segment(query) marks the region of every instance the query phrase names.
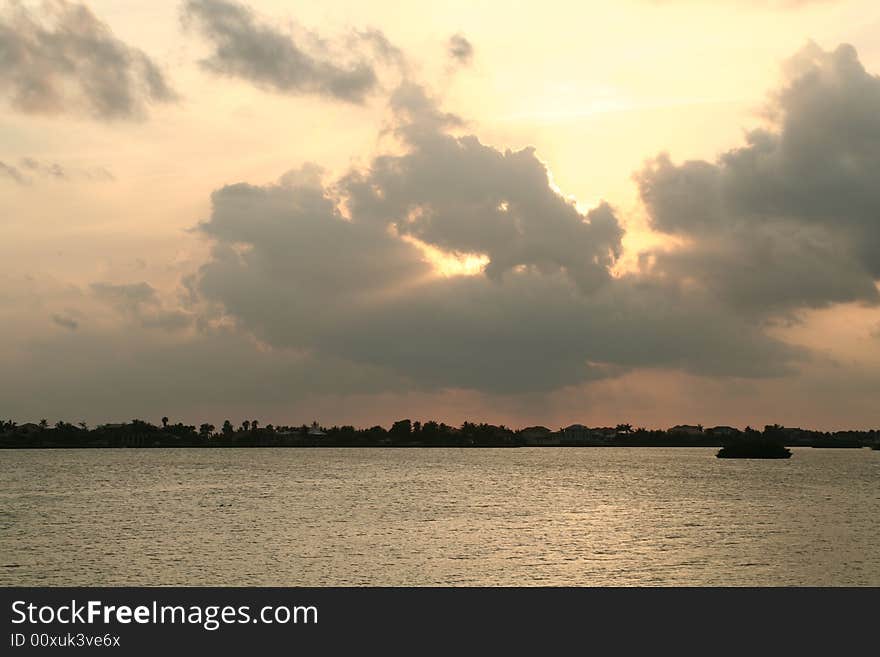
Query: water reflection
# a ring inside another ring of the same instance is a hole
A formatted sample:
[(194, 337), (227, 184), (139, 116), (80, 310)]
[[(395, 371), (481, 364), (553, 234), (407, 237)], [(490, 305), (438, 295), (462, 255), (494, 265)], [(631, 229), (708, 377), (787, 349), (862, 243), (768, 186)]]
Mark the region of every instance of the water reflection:
[(715, 449), (586, 449), (434, 450), (203, 450), (5, 451), (0, 466), (0, 585), (819, 585), (880, 585), (880, 453), (866, 450), (798, 449), (791, 461), (725, 461), (714, 458)]

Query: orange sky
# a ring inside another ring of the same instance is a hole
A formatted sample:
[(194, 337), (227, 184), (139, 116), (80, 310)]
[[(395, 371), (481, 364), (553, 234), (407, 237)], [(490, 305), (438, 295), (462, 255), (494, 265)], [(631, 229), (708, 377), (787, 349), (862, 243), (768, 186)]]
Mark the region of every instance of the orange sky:
[[(174, 88), (176, 100), (149, 103), (142, 116), (109, 118), (84, 112), (74, 101), (50, 112), (24, 110), (12, 100), (16, 82), (0, 77), (0, 164), (0, 218), (0, 365), (6, 371), (1, 412), (17, 419), (113, 420), (177, 416), (193, 422), (255, 416), (277, 423), (385, 423), (403, 416), (459, 422), (467, 418), (515, 425), (624, 422), (661, 427), (679, 423), (758, 425), (772, 422), (826, 428), (880, 426), (880, 310), (868, 302), (832, 302), (750, 320), (739, 308), (730, 311), (757, 331), (808, 352), (787, 374), (755, 378), (671, 366), (659, 357), (631, 365), (626, 356), (603, 363), (626, 367), (616, 375), (521, 390), (413, 372), (376, 359), (357, 360), (343, 346), (329, 353), (320, 335), (308, 343), (270, 337), (207, 293), (193, 303), (187, 286), (211, 258), (219, 240), (193, 228), (212, 219), (211, 193), (235, 182), (264, 187), (309, 162), (319, 163), (327, 186), (352, 171), (367, 171), (377, 154), (405, 155), (409, 146), (389, 131), (397, 124), (388, 102), (402, 78), (418, 81), (445, 111), (464, 119), (449, 135), (476, 135), (481, 143), (500, 152), (531, 147), (552, 176), (551, 185), (583, 215), (607, 200), (625, 232), (614, 276), (637, 272), (644, 252), (684, 244), (688, 238), (655, 229), (632, 176), (661, 151), (677, 162), (707, 160), (743, 144), (746, 131), (768, 125), (764, 115), (784, 77), (783, 62), (811, 40), (827, 51), (852, 43), (866, 71), (880, 73), (880, 9), (874, 1), (844, 0), (801, 4), (632, 0), (616, 3), (449, 1), (444, 3), (251, 0), (258, 21), (319, 57), (351, 55), (344, 40), (356, 30), (377, 29), (406, 57), (406, 72), (386, 62), (377, 66), (378, 85), (362, 103), (342, 102), (323, 94), (279, 92), (241, 76), (219, 75), (198, 64), (213, 52), (209, 36), (192, 19), (182, 22), (180, 1), (95, 0), (87, 5), (115, 39), (146, 54)], [(176, 349), (206, 360), (228, 357), (231, 373), (252, 367), (241, 386), (199, 385), (197, 376), (172, 387)], [(419, 249), (433, 278), (485, 277), (486, 254), (446, 248), (439, 243)], [(97, 284), (124, 286), (145, 282), (155, 291), (144, 303), (102, 297)], [(456, 63), (447, 54), (448, 38), (457, 32), (474, 46), (472, 61)], [(169, 370), (134, 385), (140, 367), (167, 358)], [(425, 282), (408, 279), (382, 289), (382, 303)], [(63, 166), (64, 179), (22, 164), (29, 159)], [(164, 325), (178, 312), (191, 323), (173, 331)], [(59, 88), (73, 95), (78, 81), (59, 79)], [(311, 321), (291, 308), (294, 325)], [(284, 281), (284, 286), (310, 286), (308, 280)], [(40, 2), (23, 2), (39, 18)], [(205, 338), (206, 327), (230, 332)], [(272, 307), (253, 312), (269, 317)]]

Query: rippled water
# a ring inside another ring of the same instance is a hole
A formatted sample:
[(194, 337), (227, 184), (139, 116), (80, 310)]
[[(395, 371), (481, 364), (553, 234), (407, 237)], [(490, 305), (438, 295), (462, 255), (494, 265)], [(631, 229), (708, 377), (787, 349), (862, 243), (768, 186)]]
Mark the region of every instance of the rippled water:
[(718, 460), (711, 449), (438, 449), (62, 450), (0, 452), (0, 585), (859, 585), (880, 585), (880, 451), (798, 449), (789, 461)]

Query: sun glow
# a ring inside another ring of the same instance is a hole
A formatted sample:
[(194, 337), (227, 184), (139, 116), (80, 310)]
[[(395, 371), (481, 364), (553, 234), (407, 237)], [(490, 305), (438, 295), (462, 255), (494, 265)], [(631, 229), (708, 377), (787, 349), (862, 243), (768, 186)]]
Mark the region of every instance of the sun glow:
[(421, 251), (426, 262), (430, 263), (437, 274), (448, 278), (458, 276), (472, 276), (480, 274), (489, 262), (488, 256), (477, 253), (452, 253), (444, 251), (415, 238), (410, 236), (401, 236), (400, 239), (416, 247)]

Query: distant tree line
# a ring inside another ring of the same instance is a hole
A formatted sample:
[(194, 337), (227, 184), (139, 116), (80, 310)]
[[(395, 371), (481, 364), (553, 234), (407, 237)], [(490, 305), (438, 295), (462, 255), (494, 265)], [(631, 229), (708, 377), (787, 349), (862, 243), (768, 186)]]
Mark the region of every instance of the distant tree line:
[(228, 418), (218, 428), (213, 424), (189, 425), (163, 417), (158, 425), (137, 419), (122, 423), (105, 424), (90, 428), (85, 422), (73, 423), (59, 421), (52, 425), (44, 419), (36, 423), (19, 424), (13, 420), (0, 421), (0, 448), (233, 447), (417, 447), (628, 446), (635, 447), (668, 446), (718, 446), (736, 438), (761, 436), (793, 446), (832, 447), (880, 447), (880, 430), (824, 432), (770, 425), (759, 431), (748, 427), (743, 431), (730, 427), (704, 428), (700, 425), (681, 425), (665, 430), (634, 429), (630, 424), (593, 428), (577, 425), (553, 430), (539, 426), (515, 430), (502, 425), (467, 422), (455, 427), (436, 421), (398, 420), (389, 427), (356, 428), (350, 425), (322, 427), (317, 422), (295, 426), (263, 424), (257, 419), (244, 420), (235, 426)]

